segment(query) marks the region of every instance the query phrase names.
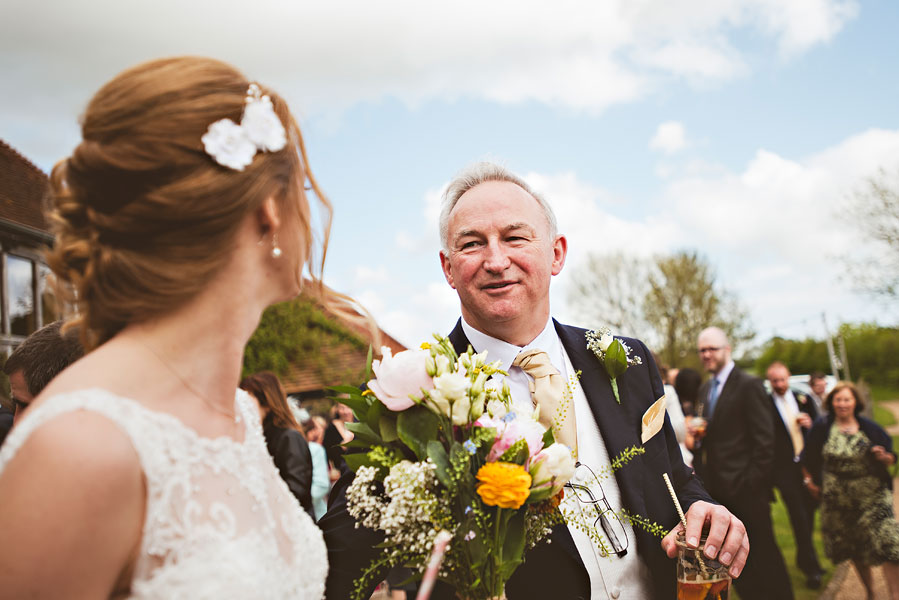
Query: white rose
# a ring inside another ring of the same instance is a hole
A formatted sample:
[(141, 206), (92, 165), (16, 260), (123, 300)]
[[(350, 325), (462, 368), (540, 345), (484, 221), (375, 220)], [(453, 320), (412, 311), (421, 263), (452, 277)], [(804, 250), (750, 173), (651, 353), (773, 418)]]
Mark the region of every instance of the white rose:
[(267, 95), (259, 99), (248, 99), (240, 125), (246, 130), (247, 137), (254, 143), (257, 148), (268, 151), (278, 151), (284, 148), (287, 141), (284, 127), (274, 110), (271, 99)]
[(448, 401), (453, 402), (467, 396), (467, 393), (470, 386), (470, 380), (462, 373), (456, 372), (454, 373), (445, 373), (434, 378), (434, 385)]
[(609, 347), (614, 340), (613, 335), (609, 332), (604, 332), (599, 339), (599, 346), (603, 352), (607, 351)]
[(213, 157), (217, 163), (234, 170), (241, 171), (250, 164), (257, 150), (255, 145), (247, 136), (243, 127), (226, 118), (212, 123), (201, 139), (206, 153)]
[(441, 415), (450, 416), (450, 403), (442, 394), (439, 390), (435, 389), (429, 391), (426, 403), (433, 411)]
[(575, 467), (571, 452), (567, 446), (559, 443), (555, 443), (539, 452), (532, 461), (530, 471), (533, 481), (532, 488), (548, 485), (553, 489), (551, 495), (555, 495), (574, 474)]

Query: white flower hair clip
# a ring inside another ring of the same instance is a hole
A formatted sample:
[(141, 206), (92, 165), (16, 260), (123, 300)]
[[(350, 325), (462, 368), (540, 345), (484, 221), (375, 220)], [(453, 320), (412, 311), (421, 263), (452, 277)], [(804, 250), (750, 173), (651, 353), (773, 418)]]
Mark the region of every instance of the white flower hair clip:
[(247, 92), (246, 103), (240, 124), (236, 124), (229, 117), (219, 120), (211, 124), (201, 139), (205, 150), (218, 164), (240, 172), (251, 163), (257, 151), (275, 152), (284, 148), (287, 142), (285, 129), (275, 112), (270, 97), (262, 94), (257, 83), (251, 83)]

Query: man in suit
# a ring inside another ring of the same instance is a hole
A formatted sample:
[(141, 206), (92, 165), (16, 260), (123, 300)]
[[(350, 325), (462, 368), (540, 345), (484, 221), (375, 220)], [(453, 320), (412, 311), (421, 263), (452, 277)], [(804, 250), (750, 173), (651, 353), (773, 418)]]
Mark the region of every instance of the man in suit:
[(701, 445), (702, 469), (700, 473), (712, 496), (726, 506), (741, 519), (752, 542), (753, 549), (742, 576), (735, 582), (742, 599), (793, 599), (792, 587), (783, 558), (774, 538), (769, 503), (772, 493), (771, 481), (775, 442), (774, 423), (769, 399), (760, 380), (745, 373), (734, 365), (731, 355), (731, 346), (725, 333), (719, 328), (711, 327), (702, 331), (698, 338), (698, 350), (704, 366), (712, 376), (700, 389), (699, 398), (705, 405), (703, 413), (707, 421), (707, 428)]
[[(517, 177), (498, 166), (482, 162), (459, 175), (445, 192), (440, 222), (443, 249), (439, 256), (446, 280), (459, 294), (463, 314), (449, 338), (459, 352), (470, 345), (477, 351), (488, 350), (489, 360), (503, 361), (515, 405), (532, 411), (528, 374), (514, 364), (520, 352), (540, 348), (565, 380), (580, 373), (573, 395), (578, 460), (597, 471), (626, 448), (641, 444), (641, 416), (663, 393), (662, 383), (650, 353), (639, 340), (620, 338), (643, 363), (632, 366), (617, 379), (621, 402), (615, 401), (609, 376), (587, 345), (585, 330), (556, 323), (550, 316), (549, 295), (550, 279), (561, 271), (567, 254), (567, 239), (556, 232), (555, 219), (548, 204)], [(549, 542), (534, 547), (505, 587), (509, 600), (552, 597), (562, 599), (593, 598), (632, 599), (674, 597), (675, 580), (673, 531), (661, 542), (638, 527), (629, 527), (622, 541), (625, 551), (605, 557), (586, 535), (564, 525), (556, 526)], [(602, 492), (615, 511), (626, 510), (672, 528), (678, 520), (661, 474), (668, 473), (687, 515), (687, 541), (695, 548), (703, 523), (710, 523), (706, 554), (730, 566), (734, 577), (741, 573), (749, 548), (742, 523), (723, 507), (714, 503), (684, 463), (667, 417), (661, 430), (643, 445), (646, 452), (601, 482)], [(345, 488), (350, 478), (347, 474), (336, 486), (328, 513), (320, 522), (329, 550), (328, 599), (346, 598), (352, 582), (378, 553), (370, 547), (379, 539), (375, 533), (357, 529), (345, 510)], [(441, 586), (432, 598), (453, 598), (454, 592)]]
[(803, 475), (799, 457), (812, 424), (818, 413), (813, 401), (808, 395), (792, 391), (789, 386), (790, 371), (782, 362), (774, 362), (768, 367), (766, 375), (772, 389), (770, 396), (775, 436), (775, 443), (772, 480), (787, 508), (796, 544), (796, 564), (807, 578), (807, 586), (812, 589), (820, 588), (823, 572), (812, 542), (814, 503), (803, 484)]

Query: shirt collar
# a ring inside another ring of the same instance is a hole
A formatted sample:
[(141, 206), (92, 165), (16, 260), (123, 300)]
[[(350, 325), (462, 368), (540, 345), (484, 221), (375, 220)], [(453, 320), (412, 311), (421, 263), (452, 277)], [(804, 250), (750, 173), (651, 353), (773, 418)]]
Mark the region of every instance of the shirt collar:
[(555, 365), (561, 356), (561, 342), (556, 331), (551, 316), (547, 321), (546, 327), (533, 340), (524, 346), (520, 347), (490, 336), (476, 329), (465, 321), (463, 316), (461, 323), (463, 331), (476, 352), (488, 351), (487, 362), (501, 361), (501, 368), (508, 372), (516, 356), (524, 350), (535, 348), (543, 350), (550, 356), (550, 359)]
[(734, 368), (735, 364), (733, 360), (730, 360), (721, 370), (718, 374), (714, 375), (714, 378), (717, 379), (719, 386), (722, 386), (729, 376), (731, 372)]

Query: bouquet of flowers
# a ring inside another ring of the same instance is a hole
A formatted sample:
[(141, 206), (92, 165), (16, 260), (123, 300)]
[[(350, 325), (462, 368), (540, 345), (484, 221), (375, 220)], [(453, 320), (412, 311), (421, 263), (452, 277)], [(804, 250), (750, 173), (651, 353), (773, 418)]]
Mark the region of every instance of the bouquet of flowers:
[(513, 409), (508, 385), (497, 386), (489, 377), (506, 372), (470, 349), (459, 357), (447, 338), (435, 335), (436, 343), (394, 355), (385, 347), (383, 358), (371, 364), (375, 375), (364, 392), (349, 385), (333, 388), (353, 410), (359, 422), (347, 425), (356, 436), (347, 446), (359, 449), (344, 456), (356, 476), (347, 493), (348, 510), (360, 525), (385, 532), (384, 551), (356, 585), (358, 599), (387, 568), (404, 565), (423, 572), (438, 533), (445, 531), (453, 535), (438, 577), (453, 586), (461, 598), (476, 600), (503, 597), (505, 583), (523, 560), (525, 552), (545, 538), (562, 518), (558, 509), (564, 485), (575, 471), (570, 448), (555, 442), (552, 434), (531, 415)]

